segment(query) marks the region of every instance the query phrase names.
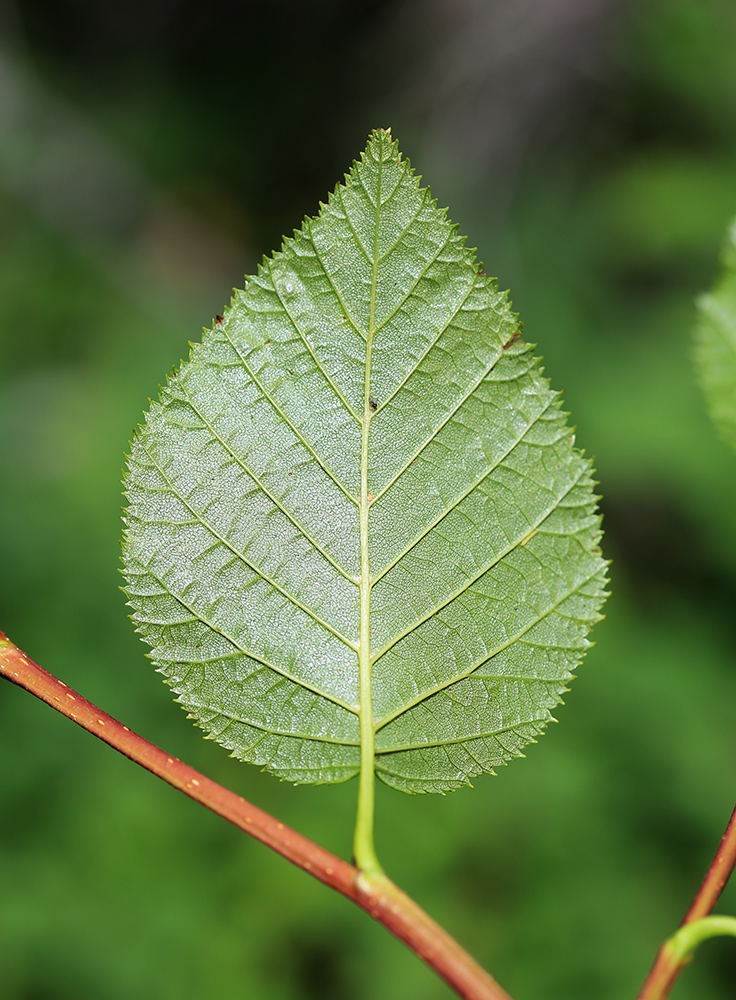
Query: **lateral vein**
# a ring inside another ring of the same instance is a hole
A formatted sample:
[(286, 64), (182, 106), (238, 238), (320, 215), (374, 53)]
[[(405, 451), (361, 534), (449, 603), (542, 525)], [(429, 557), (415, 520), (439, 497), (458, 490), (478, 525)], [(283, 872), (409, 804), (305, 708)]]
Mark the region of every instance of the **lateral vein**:
[(245, 356), (228, 333), (227, 328), (223, 326), (222, 331), (229, 344), (240, 359), (243, 366), (264, 397), (278, 415), (294, 434), (297, 439), (312, 456), (317, 463), (340, 490), (351, 502), (358, 506), (359, 502), (340, 481), (294, 424), (286, 415), (269, 393), (248, 364)]
[[(294, 675), (290, 672), (268, 660), (264, 657), (244, 647), (236, 638), (219, 626), (217, 626), (181, 597), (170, 590), (161, 578), (147, 566), (146, 573), (152, 577), (161, 587), (163, 592), (169, 596), (189, 612), (192, 617), (189, 621), (197, 621), (222, 637), (243, 655), (264, 667), (269, 669), (307, 690), (343, 708), (353, 714), (358, 716), (358, 708)], [(165, 662), (181, 662), (169, 657), (161, 656), (156, 659)], [(167, 623), (159, 623), (162, 627), (166, 627)]]
[(240, 457), (221, 436), (207, 419), (199, 407), (195, 404), (183, 383), (179, 382), (189, 404), (194, 412), (202, 421), (213, 436), (228, 453), (256, 484), (261, 491), (268, 497), (278, 510), (286, 516), (302, 535), (325, 560), (342, 576), (351, 583), (355, 582), (353, 577), (349, 575), (339, 563), (324, 550), (297, 519), (264, 484), (262, 480)]
[(172, 493), (179, 499), (206, 530), (219, 542), (232, 552), (234, 556), (250, 569), (267, 584), (271, 586), (293, 605), (301, 610), (316, 623), (323, 627), (350, 648), (357, 651), (357, 645), (349, 640), (340, 631), (323, 619), (281, 585), (271, 578), (256, 564), (250, 560), (210, 524), (184, 497), (176, 488), (159, 464), (144, 445), (141, 446), (161, 476), (168, 484)]
[(426, 690), (376, 723), (375, 728), (377, 732), (391, 722), (434, 695), (439, 693), (456, 683), (469, 677), (483, 665), (518, 641), (534, 627), (550, 615), (555, 612), (558, 607), (581, 589), (595, 574), (587, 577), (555, 602), (541, 614), (532, 619), (525, 627), (512, 637), (475, 663), (469, 668), (449, 678), (432, 688)]

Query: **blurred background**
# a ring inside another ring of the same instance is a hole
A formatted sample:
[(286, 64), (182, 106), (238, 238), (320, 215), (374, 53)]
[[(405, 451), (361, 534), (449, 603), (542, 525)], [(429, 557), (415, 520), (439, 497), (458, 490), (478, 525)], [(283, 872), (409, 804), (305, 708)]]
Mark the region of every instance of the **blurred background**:
[[(349, 856), (357, 784), (323, 788), (291, 787), (231, 759), (192, 727), (151, 668), (128, 620), (117, 574), (122, 456), (149, 397), (250, 272), (341, 178), (374, 126), (388, 126), (515, 304), (556, 388), (564, 388), (581, 447), (596, 457), (615, 596), (555, 727), (520, 762), (447, 797), (407, 797), (379, 786), (377, 845), (387, 870), (480, 959), (518, 1000), (612, 1000), (635, 995), (661, 941), (679, 923), (723, 832), (736, 792), (736, 460), (710, 427), (693, 375), (690, 346), (696, 296), (714, 282), (721, 239), (736, 208), (736, 7), (731, 0), (284, 0), (276, 4), (222, 0), (0, 0), (0, 628), (40, 663), (142, 734), (340, 854)], [(241, 1000), (449, 1000), (450, 990), (359, 910), (85, 734), (17, 688), (0, 685), (0, 997), (4, 1000)], [(672, 994), (675, 1000), (727, 1000), (736, 991), (736, 946), (725, 938), (705, 945)], [(736, 914), (736, 885), (730, 885), (718, 910)]]

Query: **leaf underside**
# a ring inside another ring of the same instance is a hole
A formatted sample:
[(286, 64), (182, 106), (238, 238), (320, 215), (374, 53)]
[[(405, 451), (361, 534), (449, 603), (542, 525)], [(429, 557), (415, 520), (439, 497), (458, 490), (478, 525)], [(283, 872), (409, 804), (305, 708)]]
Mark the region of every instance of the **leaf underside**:
[[(544, 728), (589, 644), (585, 634), (599, 618), (606, 580), (590, 465), (573, 446), (573, 435), (506, 301), (398, 151), (389, 132), (378, 131), (326, 205), (261, 266), (162, 391), (133, 442), (125, 484), (128, 501), (123, 551), (126, 591), (138, 629), (152, 649), (151, 657), (198, 725), (236, 755), (297, 783), (340, 782), (360, 770), (360, 715), (371, 710), (375, 732), (375, 771), (384, 782), (407, 792), (445, 792), (518, 755)], [(371, 705), (361, 698), (359, 662), (361, 646), (361, 572), (369, 578)], [(361, 547), (360, 508), (367, 510), (367, 544)]]
[(701, 383), (711, 416), (721, 435), (732, 447), (736, 449), (736, 219), (731, 226), (723, 256), (723, 273), (712, 293), (701, 297), (699, 301), (699, 320), (696, 330), (696, 362)]

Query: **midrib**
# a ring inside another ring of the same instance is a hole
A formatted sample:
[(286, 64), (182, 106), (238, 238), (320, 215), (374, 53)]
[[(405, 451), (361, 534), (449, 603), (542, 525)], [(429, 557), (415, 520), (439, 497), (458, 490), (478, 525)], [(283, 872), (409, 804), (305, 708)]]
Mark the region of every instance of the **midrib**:
[(374, 755), (375, 735), (373, 719), (371, 678), (370, 613), (371, 586), (368, 529), (371, 498), (368, 486), (369, 435), (372, 413), (371, 404), (371, 374), (372, 350), (375, 325), (383, 158), (378, 163), (376, 208), (369, 318), (369, 327), (367, 332), (361, 450), (360, 546), (361, 550), (359, 675), (361, 762), (359, 796), (354, 845), (355, 861), (360, 869), (380, 871), (373, 846), (374, 792)]

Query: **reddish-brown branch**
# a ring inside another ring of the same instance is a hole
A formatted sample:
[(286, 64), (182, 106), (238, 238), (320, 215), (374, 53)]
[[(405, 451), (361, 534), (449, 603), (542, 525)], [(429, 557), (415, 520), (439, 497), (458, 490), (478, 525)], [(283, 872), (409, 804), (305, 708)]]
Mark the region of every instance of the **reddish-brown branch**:
[(705, 917), (712, 911), (736, 865), (736, 808), (735, 808), (711, 865), (684, 919), (683, 924)]
[(28, 691), (121, 753), (249, 834), (316, 878), (346, 896), (380, 922), (441, 976), (464, 1000), (512, 1000), (489, 974), (412, 900), (384, 876), (369, 879), (356, 868), (136, 734), (43, 669), (16, 646), (0, 630), (0, 674)]
[[(736, 865), (736, 808), (735, 808), (711, 865), (695, 897), (682, 922), (681, 926), (706, 917), (712, 910)], [(653, 966), (639, 994), (638, 1000), (665, 1000), (680, 973), (688, 963), (688, 959), (682, 961), (665, 942), (658, 952)]]

